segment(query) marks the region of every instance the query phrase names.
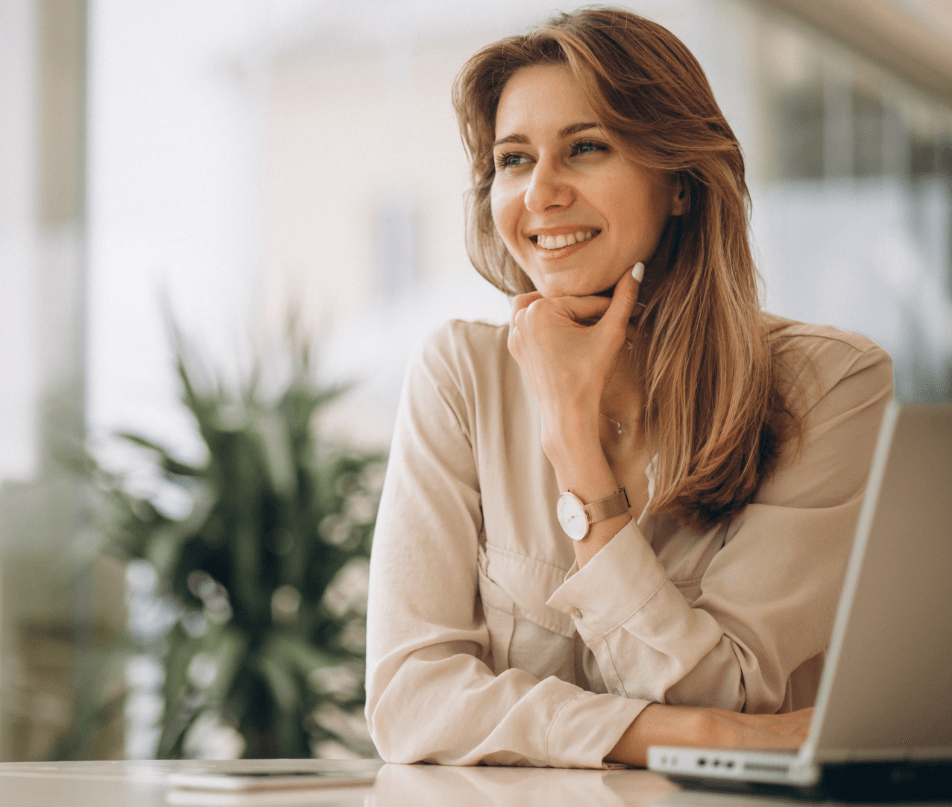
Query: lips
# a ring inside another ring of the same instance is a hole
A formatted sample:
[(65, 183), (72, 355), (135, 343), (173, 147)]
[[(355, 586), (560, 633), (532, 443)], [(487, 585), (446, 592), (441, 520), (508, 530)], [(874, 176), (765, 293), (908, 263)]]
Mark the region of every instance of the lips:
[(559, 233), (541, 232), (529, 238), (540, 248), (547, 251), (552, 251), (575, 245), (590, 240), (601, 231), (593, 228), (581, 228)]

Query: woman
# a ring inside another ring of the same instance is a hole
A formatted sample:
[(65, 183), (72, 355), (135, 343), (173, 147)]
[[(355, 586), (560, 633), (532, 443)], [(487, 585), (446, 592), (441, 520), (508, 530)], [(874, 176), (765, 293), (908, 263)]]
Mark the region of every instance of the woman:
[(510, 325), (452, 322), (433, 336), (408, 374), (375, 538), (369, 616), (367, 714), (378, 750), (389, 761), (598, 767), (613, 762), (644, 766), (648, 744), (790, 746), (804, 739), (880, 416), (893, 388), (889, 358), (865, 337), (771, 318), (760, 310), (748, 235), (742, 153), (695, 59), (668, 30), (625, 11), (590, 9), (563, 16), (533, 32), (496, 43), (473, 56), (456, 81), (454, 100), (473, 169), (468, 245), (476, 268), (514, 299)]

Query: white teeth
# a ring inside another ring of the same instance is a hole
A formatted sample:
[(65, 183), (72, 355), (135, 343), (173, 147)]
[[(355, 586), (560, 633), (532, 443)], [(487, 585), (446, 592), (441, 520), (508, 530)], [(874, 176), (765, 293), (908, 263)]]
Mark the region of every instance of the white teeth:
[(562, 248), (591, 239), (597, 232), (593, 230), (581, 230), (571, 233), (555, 236), (538, 235), (537, 240), (538, 247), (548, 250), (553, 250)]

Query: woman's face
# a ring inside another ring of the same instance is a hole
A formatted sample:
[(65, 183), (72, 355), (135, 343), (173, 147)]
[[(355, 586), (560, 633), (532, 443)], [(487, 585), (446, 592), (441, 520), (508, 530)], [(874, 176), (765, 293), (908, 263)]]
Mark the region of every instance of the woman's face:
[(624, 272), (641, 260), (651, 272), (651, 262), (670, 218), (683, 212), (678, 183), (663, 172), (637, 165), (612, 145), (576, 81), (566, 66), (540, 65), (521, 69), (505, 84), (497, 110), (494, 152), (496, 170), (491, 193), (493, 221), (511, 255), (545, 297), (589, 295), (612, 288)]

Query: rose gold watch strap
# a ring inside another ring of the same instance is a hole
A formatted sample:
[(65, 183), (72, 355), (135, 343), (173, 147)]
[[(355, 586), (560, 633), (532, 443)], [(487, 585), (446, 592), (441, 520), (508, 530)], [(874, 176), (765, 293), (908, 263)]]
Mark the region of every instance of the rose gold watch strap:
[(625, 513), (629, 509), (630, 505), (625, 488), (623, 486), (613, 495), (591, 503), (584, 506), (589, 518), (589, 523), (595, 523), (606, 520)]

